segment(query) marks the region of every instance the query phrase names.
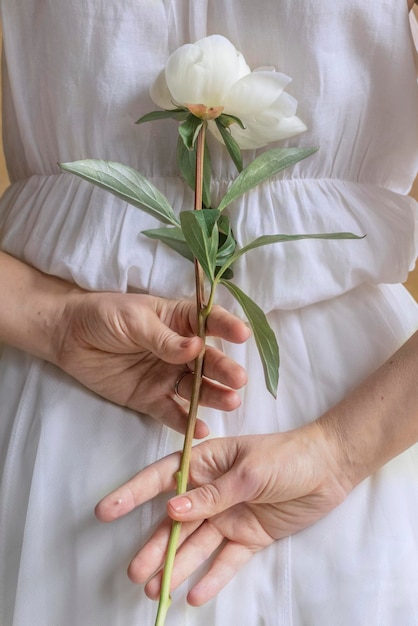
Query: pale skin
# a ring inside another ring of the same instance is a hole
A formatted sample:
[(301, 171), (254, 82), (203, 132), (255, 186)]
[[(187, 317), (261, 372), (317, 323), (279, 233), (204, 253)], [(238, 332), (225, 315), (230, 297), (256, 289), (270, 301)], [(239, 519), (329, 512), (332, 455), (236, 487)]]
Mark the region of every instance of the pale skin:
[[(193, 361), (202, 348), (202, 341), (196, 335), (196, 317), (194, 303), (187, 301), (176, 301), (144, 295), (109, 293), (91, 293), (58, 278), (48, 276), (0, 251), (0, 292), (3, 296), (0, 312), (0, 341), (29, 352), (56, 365), (98, 394), (116, 403), (146, 414), (180, 432), (184, 432), (187, 416), (184, 404), (177, 402), (174, 396), (175, 381), (185, 372), (191, 372)], [(201, 404), (228, 411), (239, 407), (240, 400), (236, 390), (246, 383), (245, 370), (218, 350), (207, 348)], [(249, 331), (245, 324), (220, 307), (215, 307), (208, 324), (208, 333), (233, 342), (243, 342), (249, 337)], [(192, 375), (186, 375), (181, 382), (178, 390), (183, 397), (190, 398)], [(208, 435), (207, 426), (200, 420), (196, 430), (196, 439)]]

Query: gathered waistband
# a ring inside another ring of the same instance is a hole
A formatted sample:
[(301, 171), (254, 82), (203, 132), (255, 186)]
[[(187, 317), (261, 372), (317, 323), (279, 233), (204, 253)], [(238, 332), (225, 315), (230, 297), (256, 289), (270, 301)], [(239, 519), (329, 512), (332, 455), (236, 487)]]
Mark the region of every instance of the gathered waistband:
[[(273, 179), (256, 188), (227, 209), (238, 245), (245, 245), (260, 235), (277, 233), (290, 234), (348, 231), (367, 236), (363, 240), (303, 241), (272, 245), (254, 250), (243, 256), (235, 268), (235, 282), (252, 296), (265, 311), (281, 308), (296, 308), (341, 294), (364, 282), (391, 283), (403, 281), (416, 257), (416, 203), (412, 199), (370, 184), (334, 179)], [(142, 291), (169, 297), (191, 297), (194, 288), (193, 265), (162, 244), (145, 237), (141, 231), (161, 226), (155, 219), (106, 192), (66, 173), (45, 176), (37, 175), (12, 183), (0, 201), (0, 228), (2, 249), (30, 263), (45, 272), (60, 276), (91, 290)], [(165, 194), (176, 212), (193, 207), (193, 197), (180, 178), (153, 178), (153, 183)], [(213, 183), (214, 198), (224, 193), (231, 181), (218, 180)]]

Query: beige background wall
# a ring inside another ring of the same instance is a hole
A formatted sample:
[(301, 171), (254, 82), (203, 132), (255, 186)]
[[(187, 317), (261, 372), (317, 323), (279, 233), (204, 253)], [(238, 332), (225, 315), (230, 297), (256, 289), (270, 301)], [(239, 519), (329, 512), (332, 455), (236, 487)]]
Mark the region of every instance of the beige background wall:
[[(418, 263), (417, 268), (412, 272), (410, 273), (409, 278), (406, 285), (417, 301), (418, 301)], [(0, 193), (5, 189), (8, 183), (8, 180), (1, 143), (0, 141)], [(418, 176), (410, 194), (418, 200)], [(1, 130), (1, 115), (0, 117), (0, 132)], [(1, 39), (1, 31), (0, 33), (0, 41)]]

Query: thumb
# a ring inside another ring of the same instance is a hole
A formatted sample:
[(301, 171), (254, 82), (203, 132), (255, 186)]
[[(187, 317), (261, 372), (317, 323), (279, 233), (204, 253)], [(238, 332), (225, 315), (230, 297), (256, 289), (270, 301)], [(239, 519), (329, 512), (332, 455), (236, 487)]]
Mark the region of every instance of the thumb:
[(185, 337), (172, 330), (156, 316), (149, 319), (144, 330), (137, 339), (141, 346), (150, 351), (163, 361), (173, 364), (181, 364), (186, 363), (196, 358), (202, 346), (202, 341), (198, 336)]
[(178, 521), (196, 521), (205, 519), (214, 516), (239, 503), (250, 499), (248, 488), (238, 476), (238, 473), (231, 470), (214, 481), (175, 497), (169, 500), (167, 504), (167, 512), (170, 517)]

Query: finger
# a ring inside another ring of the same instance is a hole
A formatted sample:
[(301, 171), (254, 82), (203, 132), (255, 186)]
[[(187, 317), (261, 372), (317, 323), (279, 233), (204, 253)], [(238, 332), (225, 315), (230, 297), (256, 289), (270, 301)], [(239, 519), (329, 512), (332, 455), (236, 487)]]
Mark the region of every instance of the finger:
[(247, 375), (245, 369), (225, 354), (220, 350), (210, 346), (207, 346), (205, 351), (204, 368), (203, 372), (205, 377), (216, 381), (225, 386), (235, 389), (241, 389), (247, 382)]
[(247, 325), (241, 320), (234, 315), (218, 305), (214, 305), (209, 315), (207, 322), (207, 331), (209, 335), (219, 337), (234, 343), (243, 343), (248, 339), (251, 333)]
[(176, 484), (175, 475), (179, 468), (180, 458), (180, 453), (176, 452), (161, 459), (143, 469), (128, 481), (104, 497), (97, 505), (95, 509), (95, 513), (98, 519), (104, 522), (110, 522), (126, 514), (161, 493), (172, 491), (176, 488)]
[[(167, 363), (177, 364), (191, 362), (197, 357), (203, 345), (201, 339), (196, 336), (184, 336), (175, 332), (159, 320), (154, 320), (154, 324), (148, 325), (147, 336), (143, 338), (141, 344)], [(215, 336), (233, 343), (243, 343), (250, 337), (250, 331), (244, 323), (222, 309), (221, 313), (215, 321), (211, 321), (212, 312), (208, 317), (207, 330), (208, 336)], [(226, 384), (237, 388), (242, 386), (246, 381), (243, 368), (226, 356), (219, 350), (212, 349), (214, 353), (213, 359), (223, 356), (225, 360), (222, 375), (226, 377)], [(218, 378), (218, 373), (212, 377)], [(206, 352), (211, 349), (206, 348)]]
[[(192, 484), (209, 481), (214, 477), (221, 476), (211, 484), (206, 484), (202, 487), (187, 492), (187, 495), (179, 496), (169, 501), (167, 510), (171, 518), (190, 522), (206, 519), (207, 515), (201, 516), (202, 512), (210, 508), (222, 510), (223, 504), (219, 504), (219, 500), (216, 495), (210, 496), (213, 491), (215, 495), (217, 488), (224, 496), (225, 502), (232, 501), (232, 494), (236, 496), (237, 503), (241, 498), (240, 476), (235, 477), (232, 471), (227, 471), (233, 464), (239, 449), (238, 445), (233, 438), (221, 438), (208, 441), (193, 447), (190, 471), (190, 480)], [(175, 452), (146, 467), (139, 472), (128, 481), (102, 499), (96, 507), (95, 512), (99, 520), (106, 522), (110, 522), (124, 515), (160, 494), (176, 490), (176, 475), (180, 466), (181, 452)], [(228, 488), (234, 489), (233, 493), (228, 494)], [(186, 498), (186, 507), (182, 501), (182, 498)], [(212, 508), (208, 506), (208, 502), (212, 502)], [(213, 501), (217, 501), (217, 506), (213, 505)]]
[(193, 606), (199, 606), (207, 602), (220, 592), (230, 581), (241, 568), (250, 560), (253, 555), (253, 551), (248, 548), (237, 543), (228, 541), (216, 556), (208, 571), (191, 590), (187, 597), (188, 602)]
[[(192, 332), (196, 332), (197, 322), (195, 307), (190, 301), (176, 302), (172, 319), (167, 319), (167, 323), (160, 318), (157, 311), (149, 310), (143, 314), (141, 328), (146, 327), (146, 332), (141, 332), (141, 345), (169, 363), (184, 363), (193, 359), (197, 356), (202, 346), (201, 340), (195, 336), (187, 336)], [(235, 343), (241, 343), (247, 340), (250, 335), (250, 331), (244, 322), (221, 307), (214, 305), (207, 321), (207, 333)], [(190, 325), (188, 331), (184, 323), (187, 318)], [(166, 308), (170, 309), (170, 300), (165, 303)], [(180, 329), (180, 333), (174, 332), (173, 327)]]
[(144, 584), (151, 576), (155, 576), (164, 564), (166, 553), (168, 540), (172, 524), (171, 520), (166, 518), (158, 527), (144, 546), (135, 556), (130, 563), (128, 569), (128, 576), (130, 580), (136, 584)]
[[(172, 397), (163, 397), (146, 408), (145, 412), (158, 422), (165, 425), (181, 434), (185, 434), (187, 426), (188, 417), (188, 413), (185, 407), (185, 404), (181, 404)], [(195, 424), (194, 439), (201, 439), (208, 436), (209, 429), (206, 423), (198, 417)], [(228, 407), (233, 402), (234, 398), (223, 400), (222, 396), (211, 394), (211, 404), (206, 405), (213, 407), (220, 408), (224, 406)], [(231, 410), (233, 409), (225, 408), (223, 410)], [(141, 412), (145, 411), (143, 406)], [(131, 408), (135, 408), (132, 404)]]
[[(160, 298), (154, 298), (154, 309), (167, 324), (170, 328), (174, 328), (179, 334), (186, 337), (197, 333), (198, 323), (198, 318), (196, 312), (196, 306), (193, 302), (185, 300), (167, 300)], [(247, 340), (251, 333), (247, 325), (237, 317), (225, 309), (218, 305), (213, 305), (207, 320), (206, 326), (208, 334), (221, 338), (234, 343), (241, 343)]]
[(147, 320), (143, 320), (144, 324), (144, 331), (139, 333), (140, 338), (137, 339), (142, 347), (148, 350), (164, 361), (174, 364), (181, 364), (186, 363), (196, 358), (202, 347), (202, 341), (198, 336), (186, 337), (179, 334), (170, 328), (154, 313), (149, 315)]
[[(181, 584), (199, 567), (208, 560), (225, 538), (211, 523), (204, 522), (187, 540), (179, 549), (176, 555), (175, 564), (173, 569), (170, 587), (171, 591), (175, 590)], [(145, 587), (145, 591), (148, 597), (155, 599), (159, 597), (161, 582), (161, 575), (158, 573), (149, 580)]]
[[(172, 523), (172, 519), (166, 518), (158, 527), (148, 541), (138, 552), (132, 560), (128, 569), (128, 576), (135, 584), (143, 584), (152, 578), (157, 577), (164, 564)], [(193, 533), (200, 524), (200, 522), (195, 522), (188, 524), (182, 524), (180, 531), (179, 542), (179, 546)]]
[(253, 481), (246, 481), (244, 476), (240, 476), (237, 472), (232, 469), (213, 481), (190, 491), (183, 495), (176, 496), (167, 502), (167, 511), (170, 517), (182, 522), (210, 518), (239, 503), (248, 501), (252, 499), (254, 489), (256, 486)]
[[(241, 399), (237, 392), (228, 388), (217, 384), (203, 378), (201, 387), (199, 405), (223, 411), (232, 411), (239, 407), (241, 403)], [(177, 397), (181, 400), (188, 402), (191, 401), (193, 385), (193, 373), (191, 372), (181, 377), (175, 387)]]

